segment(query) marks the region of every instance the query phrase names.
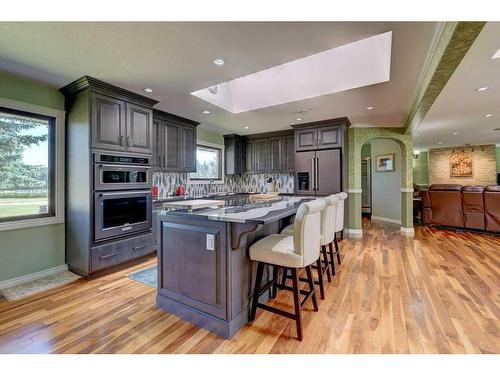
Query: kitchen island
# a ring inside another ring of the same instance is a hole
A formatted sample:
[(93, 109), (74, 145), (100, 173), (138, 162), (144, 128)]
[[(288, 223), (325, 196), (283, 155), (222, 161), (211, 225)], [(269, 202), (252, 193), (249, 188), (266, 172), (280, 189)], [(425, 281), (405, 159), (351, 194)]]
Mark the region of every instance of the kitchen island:
[(158, 215), (158, 278), (157, 307), (226, 338), (231, 338), (248, 320), (248, 309), (250, 304), (255, 275), (253, 264), (248, 255), (248, 249), (254, 242), (270, 234), (277, 233), (288, 224), (302, 202), (313, 197), (287, 195), (270, 202), (257, 203), (246, 195), (238, 195), (225, 198), (227, 204), (222, 208), (207, 208), (189, 212), (185, 210), (163, 210)]

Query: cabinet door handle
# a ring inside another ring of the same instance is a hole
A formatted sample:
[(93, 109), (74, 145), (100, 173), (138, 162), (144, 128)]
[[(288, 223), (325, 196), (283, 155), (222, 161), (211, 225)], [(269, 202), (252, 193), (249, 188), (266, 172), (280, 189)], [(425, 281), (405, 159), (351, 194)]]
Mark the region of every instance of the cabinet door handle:
[(316, 190), (318, 191), (320, 190), (319, 183), (319, 157), (317, 157), (316, 160)]
[(117, 253), (112, 253), (110, 254), (99, 256), (99, 259), (105, 259), (113, 257), (119, 254)]
[(165, 168), (166, 166), (166, 162), (165, 155), (163, 155), (163, 163), (162, 167)]
[(133, 247), (132, 250), (135, 251), (143, 249), (147, 247), (147, 244), (145, 244), (135, 247)]

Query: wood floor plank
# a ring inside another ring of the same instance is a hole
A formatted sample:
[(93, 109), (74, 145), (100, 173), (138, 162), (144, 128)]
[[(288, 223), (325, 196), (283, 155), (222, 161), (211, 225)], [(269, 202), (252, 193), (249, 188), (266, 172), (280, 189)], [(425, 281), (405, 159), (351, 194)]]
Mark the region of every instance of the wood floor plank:
[[(363, 239), (348, 239), (341, 242), (342, 265), (336, 267), (337, 274), (331, 283), (326, 283), (324, 300), (319, 300), (319, 312), (314, 312), (307, 302), (303, 310), (304, 341), (297, 341), (294, 321), (260, 310), (254, 322), (243, 327), (232, 340), (227, 340), (155, 308), (155, 289), (127, 278), (129, 274), (153, 266), (157, 260), (152, 259), (124, 270), (89, 281), (82, 280), (15, 302), (0, 299), (0, 353), (500, 353), (500, 236), (421, 227), (415, 227), (415, 238), (402, 236), (397, 225), (365, 222)], [(271, 304), (284, 309), (292, 309), (292, 297), (288, 291), (279, 291), (278, 296)]]

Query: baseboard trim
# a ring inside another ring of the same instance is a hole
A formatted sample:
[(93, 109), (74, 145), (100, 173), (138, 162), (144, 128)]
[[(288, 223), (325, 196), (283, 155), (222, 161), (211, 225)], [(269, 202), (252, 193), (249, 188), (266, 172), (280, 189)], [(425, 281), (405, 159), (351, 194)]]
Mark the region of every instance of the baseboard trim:
[(415, 232), (413, 227), (411, 228), (405, 227), (401, 227), (401, 231), (403, 235), (409, 236), (413, 236)]
[(363, 235), (363, 230), (361, 229), (351, 229), (345, 228), (344, 230), (346, 234), (350, 236), (351, 237), (362, 237)]
[(0, 289), (9, 288), (23, 283), (31, 281), (48, 276), (61, 272), (68, 270), (67, 264), (59, 266), (40, 271), (27, 275), (14, 278), (0, 282)]
[(392, 223), (401, 225), (401, 220), (387, 218), (378, 216), (373, 216), (372, 214), (371, 219), (373, 221), (379, 221)]

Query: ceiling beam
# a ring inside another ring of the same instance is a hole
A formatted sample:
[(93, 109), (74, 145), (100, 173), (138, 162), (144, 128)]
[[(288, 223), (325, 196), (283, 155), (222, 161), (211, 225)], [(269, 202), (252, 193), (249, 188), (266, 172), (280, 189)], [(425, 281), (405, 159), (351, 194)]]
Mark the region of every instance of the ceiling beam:
[(440, 93), (476, 39), (486, 22), (446, 22), (438, 31), (439, 34), (436, 41), (433, 46), (425, 67), (420, 79), (408, 117), (405, 123), (405, 132), (410, 135), (416, 130)]

